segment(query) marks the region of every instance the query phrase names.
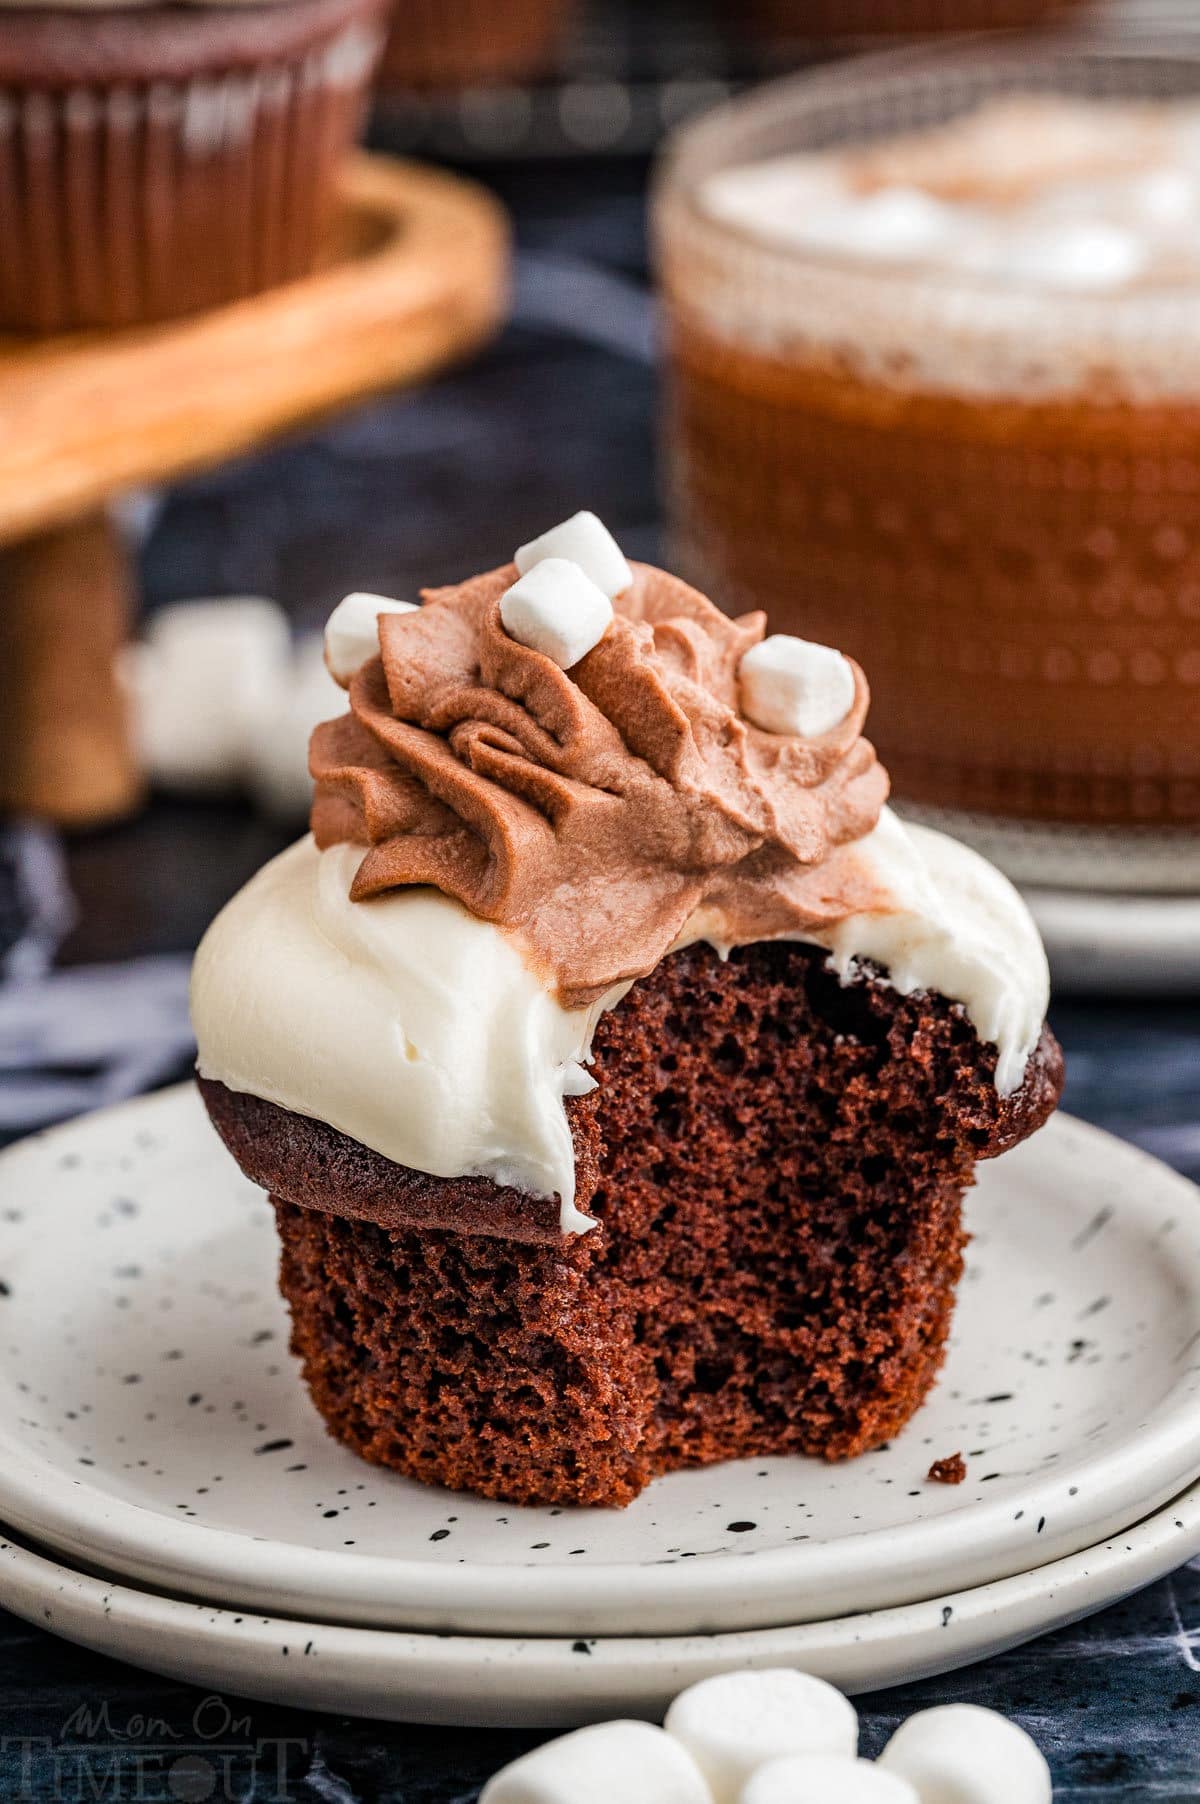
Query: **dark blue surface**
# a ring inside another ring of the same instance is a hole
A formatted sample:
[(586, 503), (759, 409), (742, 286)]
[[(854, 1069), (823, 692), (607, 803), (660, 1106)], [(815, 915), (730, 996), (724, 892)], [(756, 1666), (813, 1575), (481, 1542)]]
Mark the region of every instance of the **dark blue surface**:
[[(399, 396), (356, 414), (313, 438), (191, 484), (171, 495), (144, 554), (147, 602), (248, 589), (274, 595), (312, 625), (353, 586), (400, 593), (501, 561), (521, 539), (582, 504), (596, 508), (636, 555), (659, 549), (652, 440), (654, 377), (646, 360), (638, 169), (613, 168), (599, 190), (573, 167), (511, 182), (527, 258), (519, 287), (523, 317), (481, 361), (417, 396)], [(0, 1799), (292, 1799), (334, 1804), (468, 1804), (486, 1777), (534, 1738), (523, 1734), (391, 1727), (225, 1702), (91, 1655), (0, 1614)], [(1093, 1620), (957, 1675), (862, 1700), (865, 1752), (874, 1753), (901, 1717), (933, 1701), (970, 1700), (1010, 1711), (1036, 1735), (1053, 1764), (1060, 1800), (1200, 1800), (1200, 1570), (1189, 1569)], [(64, 946), (67, 965), (187, 953), (216, 908), (286, 836), (244, 808), (157, 802), (139, 821), (74, 841), (68, 858), (79, 923)], [(1053, 1016), (1069, 1055), (1068, 1106), (1200, 1177), (1200, 1008), (1187, 999), (1168, 1005), (1060, 1003)], [(17, 906), (10, 862), (0, 855), (0, 956), (12, 944)], [(567, 312), (588, 342), (555, 328)]]

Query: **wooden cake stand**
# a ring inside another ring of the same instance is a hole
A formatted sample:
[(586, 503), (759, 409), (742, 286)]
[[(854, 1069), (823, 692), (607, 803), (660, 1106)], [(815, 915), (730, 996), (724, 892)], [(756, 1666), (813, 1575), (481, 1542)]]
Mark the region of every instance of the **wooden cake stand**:
[(114, 663), (129, 621), (133, 584), (129, 559), (104, 509), (123, 490), (197, 472), (380, 391), (416, 380), (482, 343), (503, 320), (508, 288), (508, 235), (504, 211), (485, 191), (447, 174), (362, 154), (348, 162), (341, 181), (341, 210), (320, 268), (312, 277), (199, 316), (152, 327), (37, 338), (0, 337), (0, 811), (33, 813), (70, 826), (97, 822), (129, 810), (142, 791)]

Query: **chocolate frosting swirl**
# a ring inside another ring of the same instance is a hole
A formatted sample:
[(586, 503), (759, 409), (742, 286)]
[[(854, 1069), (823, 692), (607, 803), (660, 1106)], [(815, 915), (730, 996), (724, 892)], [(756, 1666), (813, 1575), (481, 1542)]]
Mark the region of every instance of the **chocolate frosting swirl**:
[(861, 730), (868, 705), (867, 682), (855, 666), (855, 705), (839, 727), (808, 741), (761, 731), (739, 714), (737, 670), (742, 654), (764, 636), (765, 618), (757, 612), (732, 621), (690, 587), (660, 570), (638, 564), (605, 637), (568, 672), (509, 637), (500, 620), (499, 599), (518, 574), (512, 565), (424, 595), (420, 611), (379, 617), (380, 653), (352, 678), (349, 714), (318, 727), (312, 740), (313, 832), (319, 847), (350, 840), (366, 847), (350, 895), (363, 901), (402, 885), (432, 885), (513, 935), (568, 1008), (590, 1005), (615, 984), (646, 974), (702, 918), (706, 936), (731, 945), (790, 933), (800, 937), (860, 911), (888, 906), (852, 848), (877, 822), (889, 785)]

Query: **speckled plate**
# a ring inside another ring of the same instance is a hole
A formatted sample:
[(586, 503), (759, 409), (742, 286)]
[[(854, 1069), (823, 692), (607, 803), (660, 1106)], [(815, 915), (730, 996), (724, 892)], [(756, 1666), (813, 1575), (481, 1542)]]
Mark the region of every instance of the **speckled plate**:
[(1110, 995), (1175, 995), (1200, 993), (1200, 894), (1156, 895), (1102, 893), (1023, 886), (1023, 891), (1044, 940), (1056, 991)]
[(708, 1636), (538, 1639), (436, 1636), (236, 1613), (88, 1574), (0, 1535), (0, 1603), (26, 1620), (97, 1651), (200, 1686), (292, 1706), (401, 1721), (554, 1727), (619, 1716), (659, 1717), (680, 1689), (712, 1673), (751, 1666), (794, 1666), (822, 1676), (850, 1693), (909, 1682), (964, 1666), (1091, 1614), (1170, 1572), (1200, 1550), (1200, 1486), (1195, 1486), (1123, 1534), (1032, 1572), (905, 1607), (799, 1626)]
[[(894, 1606), (989, 1582), (1076, 1552), (1146, 1515), (1200, 1473), (1200, 1195), (1148, 1156), (1067, 1118), (984, 1172), (969, 1212), (975, 1235), (947, 1370), (929, 1403), (889, 1448), (838, 1468), (800, 1459), (762, 1460), (673, 1475), (655, 1484), (627, 1511), (521, 1509), (428, 1488), (366, 1466), (327, 1438), (286, 1351), (286, 1315), (274, 1287), (275, 1245), (269, 1209), (237, 1173), (187, 1086), (58, 1129), (0, 1156), (0, 1518), (77, 1561), (224, 1605), (335, 1622), (491, 1634), (669, 1634), (760, 1628)], [(970, 1475), (958, 1488), (926, 1483), (930, 1460), (962, 1450)]]

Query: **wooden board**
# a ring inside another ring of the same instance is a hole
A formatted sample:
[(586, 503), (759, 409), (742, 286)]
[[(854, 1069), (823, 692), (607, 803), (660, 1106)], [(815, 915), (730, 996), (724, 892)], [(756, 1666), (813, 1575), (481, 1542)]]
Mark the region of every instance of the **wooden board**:
[(74, 521), (128, 487), (166, 481), (224, 460), (358, 399), (425, 375), (484, 341), (503, 320), (508, 290), (508, 231), (503, 209), (484, 189), (445, 173), (363, 154), (349, 160), (341, 182), (343, 209), (318, 274), (189, 320), (120, 332), (94, 332), (39, 339), (0, 334), (0, 545)]

